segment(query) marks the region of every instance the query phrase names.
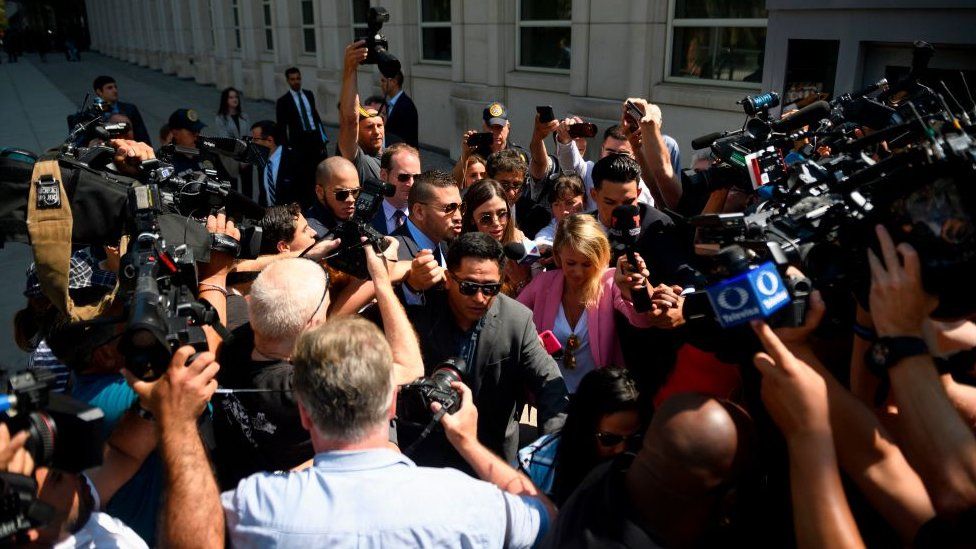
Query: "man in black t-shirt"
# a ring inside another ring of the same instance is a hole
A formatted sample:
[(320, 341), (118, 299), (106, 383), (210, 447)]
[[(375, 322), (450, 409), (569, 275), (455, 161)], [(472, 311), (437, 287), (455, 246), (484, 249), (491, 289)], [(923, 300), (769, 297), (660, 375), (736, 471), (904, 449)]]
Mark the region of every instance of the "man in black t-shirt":
[(699, 394), (685, 393), (666, 400), (656, 412), (637, 455), (625, 454), (594, 469), (564, 505), (542, 546), (554, 548), (615, 547), (632, 547), (637, 548), (738, 545), (734, 529), (718, 529), (722, 513), (728, 512), (731, 490), (750, 462), (753, 443), (751, 419), (737, 406)]

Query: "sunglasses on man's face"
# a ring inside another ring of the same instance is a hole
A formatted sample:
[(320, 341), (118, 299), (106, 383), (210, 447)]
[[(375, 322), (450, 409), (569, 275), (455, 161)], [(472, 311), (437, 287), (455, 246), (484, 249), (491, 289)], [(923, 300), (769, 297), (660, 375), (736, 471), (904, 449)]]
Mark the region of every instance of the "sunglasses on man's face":
[(458, 284), (460, 293), (466, 296), (473, 296), (480, 291), (484, 296), (489, 297), (495, 296), (500, 292), (502, 284), (500, 283), (479, 283), (458, 279), (457, 276), (451, 273), (452, 279), (453, 277)]
[(396, 176), (399, 183), (405, 183), (417, 177), (422, 174), (401, 173)]
[(505, 191), (512, 192), (518, 192), (523, 186), (525, 182), (511, 182), (499, 181), (500, 184)]
[(631, 435), (623, 435), (612, 433), (604, 432), (600, 432), (596, 433), (596, 437), (600, 445), (608, 448), (616, 446), (623, 442), (629, 443), (639, 441), (642, 437), (642, 433), (635, 433)]
[(361, 188), (356, 188), (354, 189), (339, 189), (333, 191), (336, 200), (342, 202), (347, 200), (351, 195), (353, 199), (357, 199), (361, 191)]
[(423, 202), (417, 202), (420, 204), (426, 205), (431, 207), (445, 215), (451, 215), (460, 210), (463, 215), (465, 209), (465, 205), (461, 203), (435, 204)]
[(509, 210), (501, 210), (497, 212), (486, 212), (480, 215), (477, 219), (478, 223), (483, 226), (492, 226), (497, 218), (497, 223), (504, 224), (509, 218)]

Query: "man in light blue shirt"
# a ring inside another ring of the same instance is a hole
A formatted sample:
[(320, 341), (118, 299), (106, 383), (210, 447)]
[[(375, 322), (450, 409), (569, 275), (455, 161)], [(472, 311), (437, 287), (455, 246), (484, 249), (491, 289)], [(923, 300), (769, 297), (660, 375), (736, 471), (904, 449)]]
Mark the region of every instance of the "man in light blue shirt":
[[(223, 546), (225, 528), (234, 547), (394, 547), (407, 546), (530, 547), (540, 541), (555, 517), (555, 507), (530, 481), (477, 441), (477, 413), (468, 387), (460, 383), (451, 384), (463, 402), (454, 414), (442, 414), (438, 403), (430, 408), (437, 414), (450, 442), (483, 480), (475, 480), (457, 471), (419, 467), (389, 446), (389, 421), (396, 411), (394, 371), (407, 366), (398, 362), (420, 362), (419, 344), (403, 313), (383, 320), (405, 327), (385, 337), (373, 323), (357, 317), (340, 317), (302, 334), (292, 356), (295, 392), (302, 424), (309, 430), (316, 456), (310, 468), (285, 474), (260, 473), (243, 480), (235, 490), (218, 495), (194, 419), (216, 387), (213, 377), (217, 368), (210, 353), (202, 353), (186, 367), (174, 366), (153, 386), (136, 384), (157, 418), (167, 469), (168, 504), (163, 518), (168, 527), (162, 540), (174, 544), (191, 536), (200, 544)], [(392, 291), (384, 262), (367, 246), (367, 264), (376, 286), (384, 288), (383, 299), (390, 299)], [(173, 365), (182, 364), (194, 350), (187, 346), (176, 352)], [(387, 337), (397, 346), (409, 342), (411, 351), (394, 355)]]

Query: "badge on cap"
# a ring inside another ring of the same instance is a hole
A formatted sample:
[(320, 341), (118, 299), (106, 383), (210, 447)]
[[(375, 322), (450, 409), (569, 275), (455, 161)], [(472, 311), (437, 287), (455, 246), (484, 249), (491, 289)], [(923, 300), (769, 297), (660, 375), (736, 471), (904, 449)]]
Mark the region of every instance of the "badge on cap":
[(186, 112), (186, 117), (189, 121), (193, 122), (197, 122), (199, 119), (199, 117), (197, 113), (194, 109), (188, 109)]
[(503, 115), (504, 111), (502, 106), (498, 103), (492, 103), (489, 107), (489, 114), (493, 117), (499, 117)]

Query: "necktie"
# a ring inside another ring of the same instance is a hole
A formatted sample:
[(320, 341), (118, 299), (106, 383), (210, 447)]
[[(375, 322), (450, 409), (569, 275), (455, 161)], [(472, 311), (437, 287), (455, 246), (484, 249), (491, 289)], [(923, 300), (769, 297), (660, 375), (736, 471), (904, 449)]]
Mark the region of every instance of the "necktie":
[(443, 266), (443, 256), (441, 251), (440, 244), (436, 244), (433, 250), (433, 255), (439, 266)]
[(269, 205), (276, 205), (275, 198), (276, 200), (275, 191), (275, 184), (273, 174), (273, 165), (269, 162), (267, 166), (266, 182), (267, 186), (267, 191), (268, 201)]
[(305, 131), (309, 131), (311, 129), (308, 122), (308, 112), (305, 106), (305, 99), (302, 92), (301, 91), (297, 92), (298, 96), (298, 102), (300, 107), (300, 111), (302, 122), (302, 126)]
[(406, 215), (403, 211), (398, 209), (394, 213), (394, 218), (395, 228), (401, 227), (405, 222)]

